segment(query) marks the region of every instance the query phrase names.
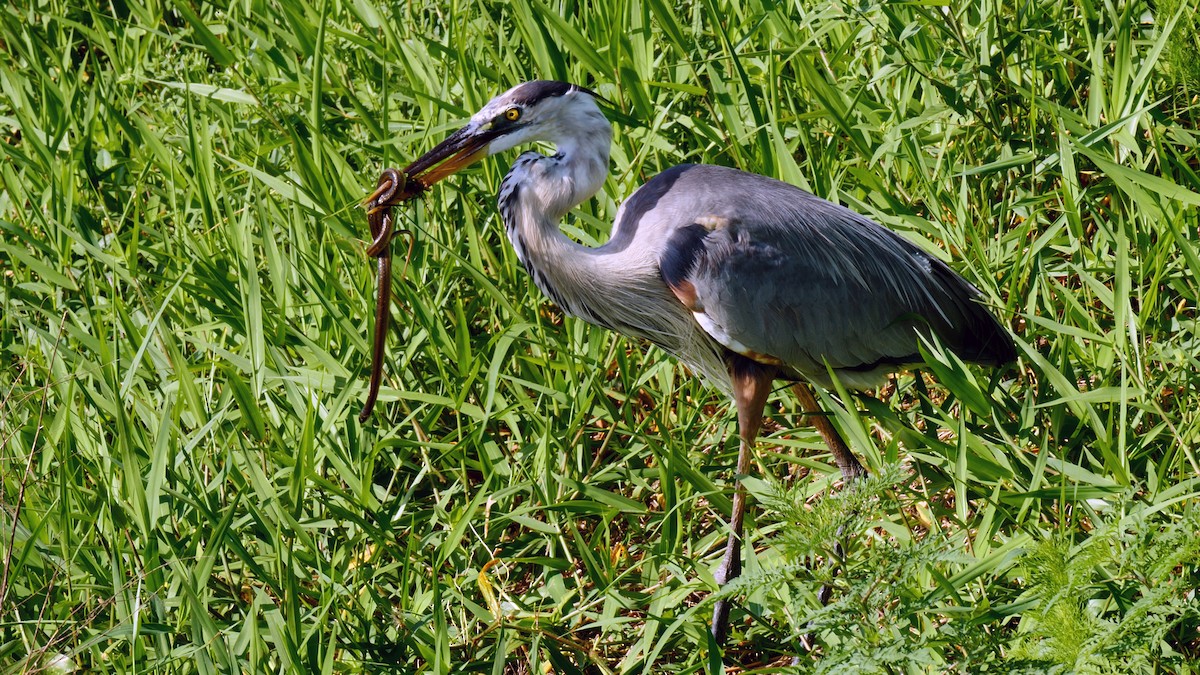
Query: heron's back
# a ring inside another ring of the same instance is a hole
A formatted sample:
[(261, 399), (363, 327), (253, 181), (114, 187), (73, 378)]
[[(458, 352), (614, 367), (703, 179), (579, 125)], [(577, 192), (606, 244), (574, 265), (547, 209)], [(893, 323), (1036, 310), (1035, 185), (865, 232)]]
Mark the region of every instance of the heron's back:
[(966, 361), (994, 365), (1010, 362), (1017, 356), (1011, 337), (980, 301), (980, 291), (940, 261), (893, 232), (856, 213), (780, 181), (724, 167), (682, 164), (658, 175), (633, 194), (621, 208), (611, 242), (599, 251), (655, 255), (663, 278), (709, 336), (728, 349), (767, 362), (772, 362), (822, 383), (828, 380), (826, 363), (851, 387), (870, 387), (885, 373), (919, 361), (918, 333), (931, 334)]

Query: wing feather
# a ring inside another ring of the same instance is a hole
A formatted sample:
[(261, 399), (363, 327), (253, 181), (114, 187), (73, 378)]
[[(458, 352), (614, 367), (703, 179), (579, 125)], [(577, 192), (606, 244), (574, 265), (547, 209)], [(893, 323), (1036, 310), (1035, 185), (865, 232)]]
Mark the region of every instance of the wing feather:
[[(994, 365), (1016, 358), (1011, 339), (991, 314), (979, 303), (979, 291), (941, 262), (912, 243), (856, 213), (785, 183), (724, 167), (685, 164), (664, 174), (664, 185), (646, 184), (654, 200), (630, 199), (617, 223), (621, 238), (642, 239), (660, 238), (660, 268), (666, 281), (711, 336), (729, 349), (783, 364), (820, 382), (826, 380), (826, 362), (852, 386), (861, 386), (879, 370), (919, 361), (917, 333), (935, 333), (944, 344), (967, 360)], [(658, 228), (654, 233), (638, 231), (650, 227)]]

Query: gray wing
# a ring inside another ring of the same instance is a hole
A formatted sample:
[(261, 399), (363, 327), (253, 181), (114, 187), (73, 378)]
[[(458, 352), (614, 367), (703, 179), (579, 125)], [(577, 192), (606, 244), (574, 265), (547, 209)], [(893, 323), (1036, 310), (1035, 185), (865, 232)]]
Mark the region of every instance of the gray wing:
[(934, 332), (944, 344), (966, 360), (997, 365), (1016, 358), (1011, 338), (978, 302), (979, 291), (939, 261), (904, 239), (855, 212), (773, 179), (722, 167), (685, 164), (668, 171), (648, 183), (626, 203), (614, 237), (635, 237), (639, 227), (658, 228), (657, 236), (643, 232), (639, 239), (659, 239), (659, 267), (666, 282), (707, 333), (728, 349), (760, 361), (777, 364), (824, 382), (827, 362), (849, 386), (867, 386), (879, 374), (902, 364), (918, 362), (918, 332)]

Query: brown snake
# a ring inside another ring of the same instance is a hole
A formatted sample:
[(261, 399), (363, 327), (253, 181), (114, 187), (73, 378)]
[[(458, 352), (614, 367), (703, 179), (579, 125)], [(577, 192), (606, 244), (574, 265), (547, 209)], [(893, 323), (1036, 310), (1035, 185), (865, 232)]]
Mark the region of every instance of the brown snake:
[(369, 256), (377, 259), (377, 287), (371, 370), (368, 397), (359, 418), (359, 422), (365, 422), (372, 413), (380, 389), (387, 334), (390, 323), (391, 270), (392, 264), (391, 240), (398, 233), (409, 237), (408, 257), (411, 257), (413, 245), (412, 233), (408, 230), (394, 230), (391, 208), (396, 204), (411, 200), (427, 188), (419, 180), (411, 179), (404, 173), (390, 167), (382, 172), (375, 190), (365, 201), (368, 223), (372, 240), (366, 251)]

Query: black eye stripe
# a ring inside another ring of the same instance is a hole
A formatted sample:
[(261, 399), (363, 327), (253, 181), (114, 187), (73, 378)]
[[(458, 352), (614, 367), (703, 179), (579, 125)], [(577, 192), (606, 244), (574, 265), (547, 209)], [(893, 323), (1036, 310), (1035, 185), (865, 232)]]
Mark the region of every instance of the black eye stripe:
[(539, 80), (525, 83), (517, 86), (511, 91), (512, 101), (520, 105), (535, 103), (547, 98), (565, 95), (575, 89), (574, 85), (567, 83), (556, 81)]

